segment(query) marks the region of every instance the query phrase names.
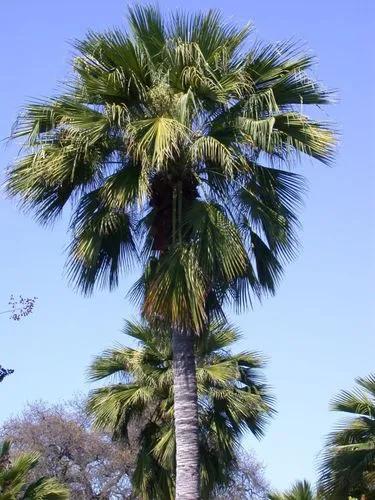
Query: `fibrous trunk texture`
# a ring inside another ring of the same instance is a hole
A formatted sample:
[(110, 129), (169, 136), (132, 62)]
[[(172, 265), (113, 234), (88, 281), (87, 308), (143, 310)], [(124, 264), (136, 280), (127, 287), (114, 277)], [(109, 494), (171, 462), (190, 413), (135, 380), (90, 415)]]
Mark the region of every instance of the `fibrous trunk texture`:
[(176, 500), (199, 500), (199, 466), (198, 413), (196, 369), (194, 351), (194, 335), (177, 330), (173, 330), (173, 361), (174, 383), (174, 405), (176, 448)]

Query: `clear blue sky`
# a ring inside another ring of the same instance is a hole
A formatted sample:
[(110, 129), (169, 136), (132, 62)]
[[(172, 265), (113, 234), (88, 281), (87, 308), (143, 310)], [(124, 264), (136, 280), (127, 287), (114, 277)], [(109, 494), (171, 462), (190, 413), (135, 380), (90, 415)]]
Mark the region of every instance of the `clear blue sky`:
[[(314, 480), (317, 455), (322, 446), (324, 437), (336, 419), (328, 410), (329, 399), (340, 389), (350, 387), (354, 378), (374, 370), (374, 264), (374, 135), (374, 90), (375, 72), (373, 56), (375, 7), (371, 0), (348, 2), (334, 0), (296, 1), (193, 0), (189, 2), (164, 0), (159, 3), (165, 10), (177, 6), (191, 9), (217, 7), (240, 24), (253, 20), (259, 38), (274, 41), (292, 37), (305, 41), (320, 60), (314, 74), (328, 86), (339, 90), (340, 103), (323, 112), (323, 118), (337, 122), (341, 132), (341, 142), (335, 166), (330, 168), (307, 163), (300, 168), (308, 176), (310, 189), (302, 215), (302, 249), (298, 259), (288, 267), (276, 297), (240, 316), (231, 315), (231, 319), (242, 328), (244, 338), (239, 347), (263, 351), (271, 359), (266, 373), (278, 400), (278, 413), (261, 444), (249, 438), (246, 442), (267, 466), (267, 475), (275, 487), (283, 488), (295, 479), (304, 477)], [(53, 231), (41, 228), (29, 217), (19, 213), (15, 204), (0, 195), (1, 259), (0, 304), (6, 305), (11, 292), (40, 297), (34, 315), (19, 323), (10, 322), (5, 315), (0, 316), (0, 363), (17, 371), (0, 386), (0, 421), (21, 409), (26, 401), (41, 398), (51, 401), (62, 401), (78, 391), (88, 391), (84, 371), (92, 356), (116, 341), (121, 341), (122, 318), (134, 317), (135, 311), (125, 296), (133, 278), (124, 279), (118, 291), (98, 293), (86, 300), (69, 288), (63, 273), (64, 249), (67, 242), (65, 220), (58, 224)], [(49, 96), (66, 76), (71, 52), (68, 41), (80, 37), (89, 29), (99, 30), (124, 23), (126, 2), (119, 0), (67, 0), (63, 2), (35, 1), (2, 2), (0, 24), (1, 69), (0, 76), (0, 138), (7, 136), (21, 106), (30, 97)], [(18, 152), (15, 147), (0, 147), (1, 166), (5, 168)]]

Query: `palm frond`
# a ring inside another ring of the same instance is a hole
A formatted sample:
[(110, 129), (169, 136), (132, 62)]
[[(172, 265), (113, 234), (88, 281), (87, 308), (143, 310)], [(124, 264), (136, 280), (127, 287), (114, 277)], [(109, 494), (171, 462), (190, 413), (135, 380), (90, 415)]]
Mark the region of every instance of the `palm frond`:
[(153, 276), (147, 287), (144, 302), (144, 313), (148, 318), (157, 317), (164, 318), (169, 324), (199, 331), (203, 328), (206, 319), (205, 302), (206, 285), (204, 276), (195, 256), (193, 248), (180, 245), (175, 248), (174, 252), (161, 258)]
[(298, 245), (296, 231), (298, 224), (297, 214), (302, 202), (302, 195), (305, 190), (305, 182), (304, 178), (295, 173), (273, 168), (265, 168), (257, 164), (250, 164), (253, 172), (253, 176), (246, 185), (238, 190), (238, 197), (241, 210), (245, 212), (245, 216), (249, 221), (243, 228), (249, 227), (263, 234), (273, 252), (287, 260), (293, 259)]
[(68, 266), (69, 276), (84, 293), (91, 293), (97, 281), (101, 286), (109, 284), (110, 289), (117, 285), (120, 272), (131, 265), (136, 254), (132, 231), (132, 225), (130, 215), (123, 209), (119, 209), (108, 204), (103, 198), (101, 190), (96, 190), (82, 197), (79, 205), (74, 213), (71, 225), (74, 233), (74, 238), (70, 244)]
[(192, 243), (195, 247), (196, 257), (201, 268), (207, 277), (207, 281), (212, 282), (216, 279), (221, 280), (227, 283), (232, 281), (235, 277), (244, 272), (249, 263), (247, 254), (240, 233), (235, 225), (232, 221), (228, 219), (223, 208), (216, 204), (201, 202), (195, 202), (186, 216), (186, 221), (187, 229), (191, 234)]
[(59, 483), (56, 479), (52, 478), (41, 478), (29, 485), (24, 493), (22, 498), (25, 500), (68, 500), (70, 497), (69, 490), (63, 485)]
[(326, 445), (320, 466), (320, 484), (323, 492), (338, 498), (351, 495), (353, 496), (372, 495), (375, 490), (375, 485), (373, 473), (375, 465), (375, 422), (374, 377), (371, 373), (368, 377), (356, 379), (358, 387), (351, 391), (343, 391), (333, 399), (331, 407), (333, 411), (340, 411), (350, 415), (350, 419), (342, 422), (327, 438)]
[(128, 129), (130, 140), (130, 150), (139, 161), (148, 163), (159, 168), (166, 164), (179, 154), (179, 145), (181, 141), (185, 139), (186, 131), (182, 124), (171, 118), (165, 117), (156, 117), (132, 122)]
[(130, 8), (128, 16), (130, 26), (133, 36), (139, 41), (142, 48), (146, 51), (148, 56), (153, 60), (155, 59), (162, 60), (162, 53), (166, 44), (167, 38), (164, 25), (164, 21), (159, 9), (150, 5), (143, 6), (137, 5)]
[(33, 468), (35, 468), (39, 460), (39, 454), (33, 452), (20, 454), (13, 459), (10, 458), (10, 452), (11, 442), (5, 441), (0, 444), (0, 496), (5, 500), (11, 500), (15, 499), (26, 500), (68, 500), (70, 497), (68, 489), (53, 478), (47, 478), (43, 477), (30, 484), (27, 484), (29, 474)]
[(285, 493), (280, 494), (278, 493), (272, 493), (268, 495), (268, 500), (318, 500), (318, 497), (314, 493), (312, 487), (309, 482), (305, 481), (298, 481), (292, 486), (290, 490)]

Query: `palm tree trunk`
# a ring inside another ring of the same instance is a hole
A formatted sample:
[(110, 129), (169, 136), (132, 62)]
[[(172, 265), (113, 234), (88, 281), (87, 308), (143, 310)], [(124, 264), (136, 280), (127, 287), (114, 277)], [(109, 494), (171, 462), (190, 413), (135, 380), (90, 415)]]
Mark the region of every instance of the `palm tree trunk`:
[(198, 414), (197, 391), (196, 370), (194, 348), (194, 339), (193, 335), (174, 329), (172, 341), (173, 351), (174, 397), (175, 434), (176, 438), (176, 500), (198, 500), (200, 487), (199, 482), (199, 453), (198, 430)]

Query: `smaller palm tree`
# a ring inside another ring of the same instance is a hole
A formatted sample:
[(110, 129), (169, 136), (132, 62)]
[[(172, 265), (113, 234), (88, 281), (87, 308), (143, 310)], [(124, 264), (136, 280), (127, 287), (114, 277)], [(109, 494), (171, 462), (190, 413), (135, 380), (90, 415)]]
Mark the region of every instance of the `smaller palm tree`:
[(298, 481), (292, 486), (290, 490), (284, 493), (273, 493), (268, 496), (269, 500), (317, 500), (320, 498), (314, 492), (312, 487), (308, 481), (304, 480), (305, 481)]
[(323, 490), (331, 498), (343, 499), (350, 496), (371, 500), (375, 500), (375, 373), (365, 377), (356, 379), (357, 387), (351, 391), (343, 391), (333, 400), (331, 409), (349, 414), (351, 418), (342, 422), (337, 429), (328, 436), (326, 447), (320, 470), (320, 482)]
[(66, 487), (59, 483), (56, 479), (43, 477), (38, 480), (27, 485), (28, 476), (31, 470), (37, 465), (39, 458), (38, 453), (26, 453), (19, 455), (16, 459), (12, 461), (9, 454), (10, 450), (10, 441), (4, 441), (0, 446), (0, 500), (65, 500), (69, 499), (69, 493)]
[[(101, 380), (115, 375), (120, 383), (106, 386), (93, 391), (89, 399), (88, 407), (96, 425), (111, 431), (116, 438), (127, 439), (129, 426), (136, 420), (139, 428), (139, 443), (133, 482), (134, 493), (141, 499), (166, 500), (174, 498), (175, 480), (175, 448), (171, 332), (163, 327), (137, 323), (126, 322), (125, 333), (139, 342), (139, 348), (119, 347), (108, 350), (94, 360), (90, 368), (90, 379)], [(234, 469), (241, 435), (248, 430), (258, 437), (262, 436), (266, 422), (273, 412), (272, 398), (259, 373), (264, 364), (263, 359), (256, 353), (244, 352), (233, 355), (228, 349), (239, 337), (238, 332), (226, 323), (213, 323), (204, 335), (197, 337), (195, 345), (199, 401), (199, 435), (201, 470), (201, 498), (208, 498), (214, 489), (228, 481)]]

